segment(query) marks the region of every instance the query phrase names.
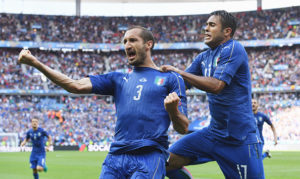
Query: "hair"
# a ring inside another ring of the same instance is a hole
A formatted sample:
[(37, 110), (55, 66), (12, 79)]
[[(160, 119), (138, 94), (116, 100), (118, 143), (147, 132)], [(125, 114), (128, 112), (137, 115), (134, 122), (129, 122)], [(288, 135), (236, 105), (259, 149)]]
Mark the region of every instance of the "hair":
[(39, 118), (37, 116), (33, 116), (31, 119), (31, 122), (34, 118), (35, 119), (39, 121)]
[(153, 43), (151, 49), (151, 51), (154, 47), (155, 41), (154, 42), (154, 37), (151, 31), (144, 27), (140, 26), (133, 26), (129, 28), (128, 27), (127, 31), (134, 29), (140, 29), (141, 31), (141, 33), (139, 34), (142, 39), (143, 39), (144, 43), (149, 42), (147, 41), (152, 41)]
[(229, 28), (233, 29), (232, 30), (231, 34), (230, 35), (232, 38), (236, 30), (237, 26), (237, 19), (230, 13), (224, 10), (217, 10), (219, 11), (215, 11), (210, 14), (210, 16), (215, 15), (215, 16), (219, 16), (220, 18), (221, 23), (222, 25), (222, 29)]

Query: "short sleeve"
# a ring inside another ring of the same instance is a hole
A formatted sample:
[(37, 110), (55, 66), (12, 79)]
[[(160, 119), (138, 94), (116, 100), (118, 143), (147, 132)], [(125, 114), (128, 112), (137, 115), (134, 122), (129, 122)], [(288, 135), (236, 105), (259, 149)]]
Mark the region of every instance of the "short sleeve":
[(219, 60), (217, 62), (217, 66), (213, 76), (215, 78), (225, 82), (228, 86), (235, 75), (237, 71), (241, 65), (245, 57), (243, 47), (233, 41), (233, 43), (231, 43), (224, 47), (223, 48), (221, 52)]
[(113, 95), (115, 86), (114, 79), (113, 81), (114, 72), (109, 73), (100, 75), (90, 75), (89, 77), (91, 81), (92, 85), (92, 93), (104, 95)]
[(187, 117), (187, 100), (186, 96), (184, 80), (183, 80), (182, 76), (177, 73), (173, 72), (171, 72), (169, 78), (168, 82), (169, 88), (169, 93), (176, 92), (177, 94), (180, 98), (180, 102), (178, 107), (179, 107), (180, 112), (186, 115)]

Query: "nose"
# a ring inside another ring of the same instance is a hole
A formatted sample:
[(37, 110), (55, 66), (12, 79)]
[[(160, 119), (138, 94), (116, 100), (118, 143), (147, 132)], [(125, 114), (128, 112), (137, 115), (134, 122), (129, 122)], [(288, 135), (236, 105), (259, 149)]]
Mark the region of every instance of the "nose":
[(207, 24), (204, 29), (206, 32), (208, 31), (209, 27)]
[(126, 50), (128, 50), (132, 48), (131, 44), (128, 42), (127, 41), (124, 45)]

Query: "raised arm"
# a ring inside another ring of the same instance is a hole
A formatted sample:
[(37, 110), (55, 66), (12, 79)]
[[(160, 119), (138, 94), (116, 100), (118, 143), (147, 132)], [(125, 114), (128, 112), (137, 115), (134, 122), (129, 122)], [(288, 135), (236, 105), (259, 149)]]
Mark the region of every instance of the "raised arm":
[(169, 115), (170, 119), (171, 120), (173, 124), (173, 128), (179, 133), (181, 134), (185, 134), (188, 132), (188, 128), (189, 122), (186, 116), (179, 111), (178, 107), (180, 99), (175, 91), (172, 93), (171, 93), (165, 98), (164, 103), (165, 108)]
[(49, 79), (56, 84), (60, 86), (69, 92), (79, 94), (91, 93), (92, 89), (92, 85), (90, 80), (89, 78), (85, 78), (78, 80), (74, 80), (63, 74), (57, 71), (52, 69), (39, 61), (35, 56), (33, 56), (29, 50), (24, 49), (19, 53), (18, 63), (25, 64), (29, 65), (37, 69), (41, 72)]
[(178, 73), (182, 76), (184, 80), (193, 86), (201, 90), (211, 93), (217, 94), (221, 92), (224, 88), (226, 84), (225, 82), (212, 77), (197, 76), (192, 74), (178, 69), (172, 66), (168, 65), (162, 65), (164, 66), (160, 67), (161, 71), (165, 71), (163, 72), (170, 71), (174, 71)]

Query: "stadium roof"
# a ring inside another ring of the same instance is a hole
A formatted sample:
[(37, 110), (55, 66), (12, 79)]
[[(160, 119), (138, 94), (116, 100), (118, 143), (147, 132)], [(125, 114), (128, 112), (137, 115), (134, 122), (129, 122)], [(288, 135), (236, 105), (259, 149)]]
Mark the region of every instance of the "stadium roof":
[[(232, 12), (249, 11), (257, 9), (257, 0), (5, 0), (0, 0), (0, 13), (14, 13), (35, 14), (58, 15), (76, 15), (76, 6), (76, 1), (80, 1), (81, 4), (77, 10), (80, 9), (80, 15), (87, 16), (147, 16), (170, 15), (182, 15), (203, 14), (207, 14), (215, 10), (223, 9)], [(269, 9), (294, 6), (300, 6), (300, 0), (262, 0), (262, 9)]]

